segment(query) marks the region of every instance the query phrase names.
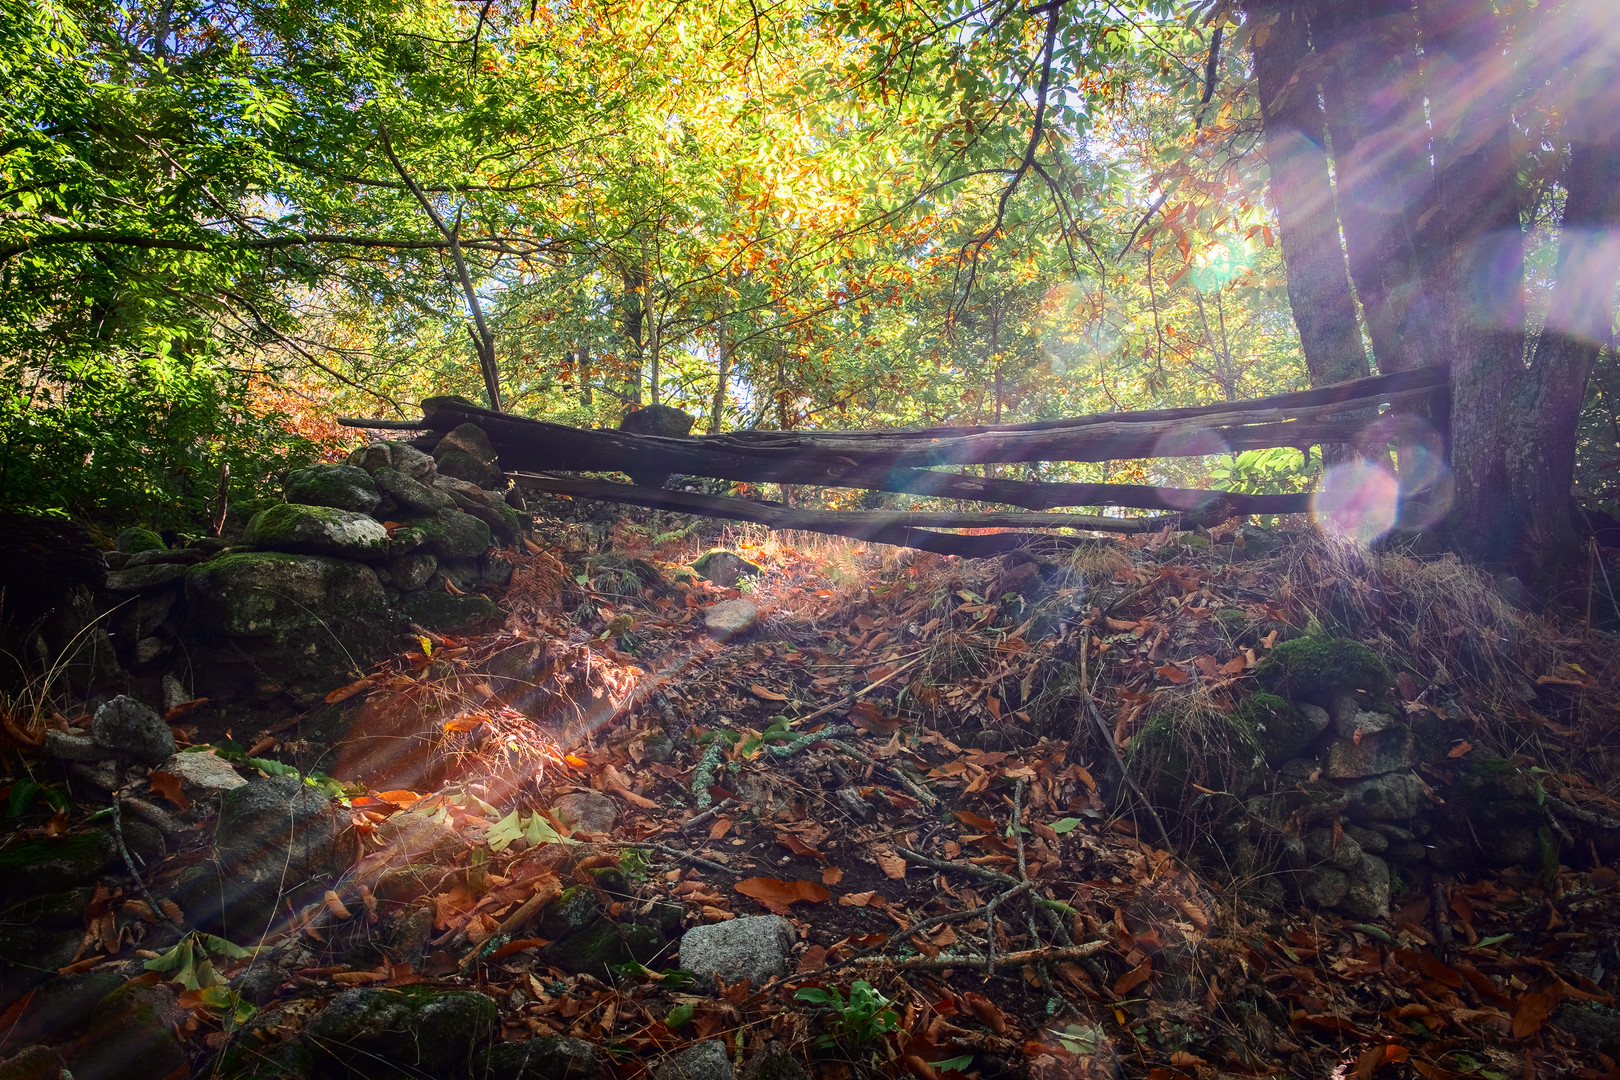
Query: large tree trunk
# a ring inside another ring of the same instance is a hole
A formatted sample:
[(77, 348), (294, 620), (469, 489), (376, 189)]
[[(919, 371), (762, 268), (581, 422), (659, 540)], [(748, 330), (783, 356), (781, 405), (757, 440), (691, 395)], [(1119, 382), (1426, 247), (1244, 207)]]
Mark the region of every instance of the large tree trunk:
[(641, 388), (645, 356), (644, 339), (644, 327), (646, 320), (647, 276), (643, 268), (624, 269), (622, 276), (624, 314), (623, 319), (628, 398), (633, 405), (641, 405)]
[(1505, 435), (1519, 419), (1509, 404), (1517, 400), (1523, 378), (1523, 243), (1516, 168), (1510, 145), (1514, 79), (1501, 41), (1501, 25), (1488, 0), (1419, 0), (1429, 101), (1433, 110), (1435, 181), (1431, 217), (1419, 233), (1435, 329), (1442, 352), (1435, 362), (1448, 366), (1452, 376), (1450, 441), (1454, 491), (1450, 529), (1460, 544), (1490, 562), (1505, 559), (1513, 530), (1511, 501), (1501, 496), (1509, 489), (1508, 453), (1513, 440)]
[(723, 310), (716, 324), (718, 361), (717, 381), (708, 426), (708, 433), (712, 435), (720, 432), (727, 397), (726, 391), (731, 368), (731, 343), (728, 325), (728, 314)]
[(1541, 577), (1547, 568), (1567, 561), (1574, 552), (1575, 534), (1570, 505), (1577, 432), (1588, 380), (1599, 352), (1612, 338), (1614, 317), (1613, 300), (1620, 273), (1620, 135), (1611, 133), (1602, 141), (1574, 143), (1566, 180), (1566, 206), (1562, 224), (1556, 282), (1543, 329), (1537, 343), (1533, 367), (1534, 391), (1516, 451), (1514, 503), (1524, 531), (1518, 556), (1525, 569)]
[(1288, 296), (1313, 387), (1365, 377), (1370, 370), (1357, 319), (1341, 240), (1325, 142), (1325, 124), (1314, 77), (1302, 68), (1309, 54), (1306, 24), (1296, 5), (1278, 0), (1248, 0), (1248, 18), (1256, 24), (1254, 66), (1259, 89), (1271, 198), (1278, 215), (1279, 238), (1287, 271)]
[(1385, 373), (1423, 366), (1438, 361), (1412, 230), (1431, 186), (1428, 127), (1423, 114), (1416, 50), (1417, 28), (1410, 0), (1333, 0), (1315, 7), (1310, 24), (1316, 48), (1327, 60), (1322, 78), (1323, 98), (1339, 188), (1339, 206), (1351, 277), (1363, 308), (1378, 370)]

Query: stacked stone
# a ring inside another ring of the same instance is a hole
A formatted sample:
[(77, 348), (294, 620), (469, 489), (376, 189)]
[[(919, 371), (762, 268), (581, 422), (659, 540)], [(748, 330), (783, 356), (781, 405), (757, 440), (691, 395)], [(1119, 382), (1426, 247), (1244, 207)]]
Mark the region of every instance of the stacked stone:
[(318, 465), (287, 476), (282, 501), (234, 508), (223, 539), (170, 550), (156, 533), (134, 529), (120, 537), (105, 587), (120, 606), (111, 637), (121, 660), (135, 672), (160, 669), (182, 652), (199, 680), (198, 694), (230, 701), (258, 691), (288, 691), (299, 697), (316, 696), (355, 678), (398, 646), (398, 634), (413, 627), (436, 633), (466, 635), (494, 627), (500, 614), (492, 595), (507, 585), (513, 563), (496, 548), (514, 549), (522, 543), (522, 520), (505, 499), (506, 480), (485, 432), (470, 423), (447, 433), (430, 455), (402, 441), (376, 441), (357, 449), (341, 465)]

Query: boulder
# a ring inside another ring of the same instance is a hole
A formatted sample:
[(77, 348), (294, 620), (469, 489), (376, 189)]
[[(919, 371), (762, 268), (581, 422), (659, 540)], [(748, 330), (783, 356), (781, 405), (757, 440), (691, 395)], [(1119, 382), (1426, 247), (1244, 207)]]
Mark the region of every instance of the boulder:
[(416, 552), (408, 555), (394, 556), (387, 565), (387, 570), (394, 586), (403, 591), (414, 591), (425, 586), (439, 568), (436, 556), (426, 552)]
[(742, 1071), (741, 1080), (810, 1080), (810, 1075), (802, 1063), (779, 1043), (772, 1041), (747, 1062)]
[(594, 925), (603, 911), (594, 889), (583, 885), (574, 885), (566, 888), (546, 905), (542, 913), (538, 928), (541, 936), (553, 940), (562, 940), (582, 932)]
[(798, 936), (791, 922), (775, 915), (745, 917), (687, 929), (680, 942), (681, 967), (696, 974), (701, 986), (711, 986), (716, 973), (729, 984), (747, 979), (756, 990), (770, 979), (787, 974), (787, 955)]
[(97, 743), (116, 755), (151, 765), (161, 763), (176, 752), (176, 743), (172, 730), (155, 712), (137, 700), (120, 694), (96, 710), (92, 723), (92, 736)]
[(381, 562), (390, 554), (389, 536), (381, 523), (366, 515), (346, 510), (289, 503), (271, 507), (257, 514), (249, 523), (243, 537), (244, 543), (266, 550), (331, 556), (365, 562)]
[(448, 822), (436, 821), (431, 814), (418, 811), (401, 811), (377, 824), (372, 831), (372, 839), (391, 863), (408, 863), (419, 862), (452, 863), (468, 846), (466, 839)]
[(88, 735), (48, 728), (44, 733), (43, 753), (58, 760), (86, 762), (103, 761), (112, 756), (108, 750)]
[(690, 1046), (672, 1055), (653, 1072), (654, 1080), (733, 1080), (733, 1070), (723, 1041), (718, 1039), (708, 1039)]
[(453, 510), (456, 506), (453, 499), (435, 486), (429, 486), (418, 481), (390, 466), (377, 469), (372, 476), (377, 489), (383, 494), (391, 498), (400, 510), (408, 514), (432, 515)]
[(436, 475), (436, 468), (432, 457), (407, 443), (397, 440), (379, 440), (357, 449), (348, 456), (346, 464), (360, 468), (373, 475), (381, 468), (391, 468), (424, 485), (431, 485)]
[(467, 1076), (475, 1053), (496, 1035), (500, 1013), (494, 999), (476, 991), (446, 990), (417, 986), (396, 990), (367, 988), (342, 991), (311, 1019), (304, 1034), (316, 1053), (318, 1076), (372, 1080), (402, 1080), (428, 1077)]
[(184, 564), (167, 562), (133, 566), (107, 574), (106, 587), (109, 591), (142, 594), (164, 589), (181, 581), (186, 575), (188, 567)]
[(290, 473), (282, 489), (288, 503), (333, 508), (365, 514), (373, 513), (383, 501), (377, 485), (365, 469), (346, 465), (320, 465)]
[(500, 617), (499, 609), (494, 601), (480, 594), (453, 595), (440, 589), (430, 588), (410, 593), (404, 600), (401, 610), (408, 621), (432, 632), (456, 635), (472, 634), (489, 627)]
[(115, 551), (128, 554), (151, 550), (163, 550), (167, 547), (160, 534), (153, 530), (142, 528), (130, 528), (120, 532), (114, 540)]
[(483, 488), (499, 490), (506, 488), (506, 479), (499, 466), (497, 455), (486, 433), (476, 424), (464, 423), (449, 431), (434, 449), (433, 456), (439, 474), (471, 482)]
[(179, 1005), (176, 992), (164, 984), (149, 986), (131, 982), (105, 997), (93, 1012), (88, 1030), (76, 1046), (71, 1070), (75, 1080), (148, 1080), (173, 1074), (185, 1075), (189, 1067), (188, 1056), (176, 1037), (174, 1027), (189, 1015)]
[(185, 791), (193, 797), (209, 797), (244, 786), (249, 782), (241, 776), (230, 763), (220, 758), (212, 750), (198, 750), (175, 754), (158, 766), (159, 770), (179, 778)]
[(610, 797), (594, 791), (578, 791), (569, 793), (558, 799), (553, 808), (559, 820), (576, 831), (600, 835), (611, 834), (619, 813), (617, 805)]
[(723, 641), (744, 633), (751, 629), (757, 621), (758, 611), (755, 605), (743, 599), (734, 599), (717, 603), (705, 609), (704, 615), (706, 631), (712, 636)]
[(186, 579), (186, 593), (193, 627), (207, 634), (240, 641), (245, 651), (239, 662), (251, 662), (253, 672), (276, 681), (296, 693), (322, 693), (357, 677), (392, 650), (395, 620), (376, 573), (360, 563), (320, 556), (257, 552), (224, 555), (191, 570)]
[(1360, 691), (1372, 699), (1382, 698), (1393, 686), (1393, 678), (1388, 669), (1371, 649), (1351, 639), (1308, 636), (1278, 643), (1256, 669), (1256, 678), (1267, 690), (1296, 702), (1306, 701), (1326, 707), (1343, 691)]
[(542, 1036), (525, 1041), (503, 1042), (493, 1046), (481, 1056), (473, 1073), (474, 1080), (609, 1080), (611, 1074), (602, 1055), (593, 1044), (580, 1039), (562, 1036)]
[(1365, 922), (1381, 919), (1388, 915), (1391, 891), (1391, 882), (1388, 864), (1381, 857), (1363, 853), (1356, 866), (1347, 872), (1347, 891), (1336, 908), (1351, 918)]
[(63, 837), (15, 840), (0, 849), (0, 897), (52, 892), (91, 881), (119, 857), (111, 834), (98, 829)]
[(474, 558), (488, 550), (492, 541), (491, 532), (487, 523), (473, 516), (458, 511), (445, 513), (438, 518), (423, 518), (409, 521), (406, 528), (395, 533), (393, 551), (395, 555), (419, 550), (442, 559)]
[(1363, 849), (1357, 840), (1342, 832), (1335, 841), (1334, 832), (1331, 828), (1321, 827), (1310, 830), (1304, 836), (1308, 857), (1349, 872), (1359, 866), (1363, 855)]
[(1344, 898), (1349, 888), (1349, 880), (1344, 871), (1331, 868), (1320, 868), (1303, 872), (1298, 879), (1300, 896), (1305, 903), (1318, 908), (1335, 908)]
[(756, 576), (764, 572), (762, 567), (732, 552), (722, 549), (715, 549), (705, 553), (692, 563), (692, 569), (701, 577), (723, 587), (734, 587), (744, 578)]
[(634, 923), (620, 924), (602, 918), (587, 930), (557, 942), (547, 948), (543, 954), (546, 963), (573, 974), (590, 974), (600, 978), (611, 976), (611, 968), (628, 963), (655, 964), (664, 948), (664, 939), (658, 929)]
[(1241, 703), (1238, 712), (1253, 728), (1267, 761), (1275, 767), (1290, 759), (1297, 758), (1321, 733), (1329, 723), (1329, 717), (1321, 707), (1308, 704), (1298, 708), (1274, 694), (1256, 693)]
[(1357, 781), (1345, 786), (1345, 792), (1348, 800), (1345, 811), (1353, 819), (1364, 821), (1398, 821), (1413, 818), (1424, 806), (1425, 784), (1412, 772), (1395, 772)]
[[(651, 405), (627, 413), (620, 421), (619, 430), (634, 434), (670, 437), (683, 437), (689, 435), (695, 419), (681, 410), (666, 405)], [(638, 471), (630, 474), (633, 483), (639, 486), (661, 487), (669, 478), (671, 474), (664, 472)]]
[(101, 1000), (124, 984), (124, 980), (110, 971), (90, 972), (55, 976), (42, 983), (7, 1027), (0, 1030), (0, 1054), (33, 1044), (77, 1032), (88, 1020)]
[(1331, 779), (1341, 780), (1371, 777), (1410, 769), (1416, 762), (1416, 742), (1412, 731), (1404, 725), (1362, 735), (1359, 741), (1336, 739), (1328, 748), (1325, 760), (1325, 775)]

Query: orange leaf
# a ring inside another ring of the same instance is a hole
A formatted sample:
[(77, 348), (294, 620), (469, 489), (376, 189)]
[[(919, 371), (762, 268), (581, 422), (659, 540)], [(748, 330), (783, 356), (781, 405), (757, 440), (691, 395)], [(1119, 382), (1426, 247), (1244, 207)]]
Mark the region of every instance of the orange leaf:
[(968, 811), (953, 811), (953, 815), (960, 821), (971, 828), (976, 829), (982, 832), (993, 833), (998, 828), (995, 822)]
[(875, 859), (880, 869), (889, 879), (897, 881), (904, 881), (906, 872), (906, 863), (903, 858), (891, 850), (886, 849), (875, 852)]
[(192, 801), (183, 793), (181, 777), (161, 770), (157, 770), (150, 773), (149, 780), (153, 790), (175, 805), (181, 811), (188, 810)]
[(817, 858), (826, 861), (826, 857), (823, 853), (808, 845), (790, 833), (780, 832), (776, 835), (777, 841), (795, 854), (804, 857)]
[(166, 712), (163, 718), (166, 723), (171, 723), (182, 718), (203, 705), (208, 703), (210, 699), (206, 697), (202, 697), (178, 704)]
[(326, 695), (325, 702), (329, 704), (338, 703), (367, 689), (374, 685), (376, 681), (375, 676), (368, 676), (334, 690)]
[(775, 913), (784, 915), (792, 903), (799, 902), (824, 902), (831, 898), (830, 892), (819, 883), (803, 880), (787, 881), (780, 879), (764, 877), (752, 877), (739, 882), (733, 887), (740, 893), (758, 900)]
[(1448, 758), (1458, 758), (1468, 753), (1472, 750), (1472, 745), (1468, 741), (1464, 740), (1457, 745), (1451, 748), (1448, 752)]
[(1190, 677), (1187, 673), (1174, 665), (1166, 664), (1155, 669), (1157, 673), (1173, 684), (1179, 685), (1188, 681)]
[(421, 800), (422, 796), (417, 792), (401, 789), (375, 793), (375, 798), (401, 808), (408, 808)]
[(829, 866), (822, 871), (822, 880), (824, 884), (830, 886), (840, 884), (843, 874), (843, 870), (837, 867)]
[(785, 702), (790, 699), (786, 696), (753, 683), (749, 688), (750, 693), (763, 701), (772, 702)]
[(1116, 994), (1123, 995), (1145, 982), (1152, 976), (1152, 959), (1150, 955), (1134, 968), (1122, 975), (1116, 982), (1113, 989)]
[(1527, 1038), (1538, 1030), (1563, 998), (1563, 984), (1555, 982), (1542, 990), (1524, 995), (1520, 1000), (1512, 1021), (1512, 1036), (1516, 1039)]

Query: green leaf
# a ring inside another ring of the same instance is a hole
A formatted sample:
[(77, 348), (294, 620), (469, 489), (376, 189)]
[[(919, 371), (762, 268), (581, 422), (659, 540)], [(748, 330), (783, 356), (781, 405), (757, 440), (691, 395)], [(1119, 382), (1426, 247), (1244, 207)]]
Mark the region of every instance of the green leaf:
[(518, 812), (516, 809), (487, 829), (485, 839), (491, 851), (502, 852), (514, 841), (525, 837), (525, 831)]
[(1082, 819), (1074, 817), (1065, 817), (1054, 822), (1049, 826), (1053, 831), (1059, 835), (1064, 835), (1071, 831), (1083, 823)]
[(692, 1021), (694, 1014), (694, 1007), (688, 1002), (675, 1007), (668, 1015), (665, 1022), (670, 1029), (677, 1029)]
[(967, 1054), (940, 1061), (930, 1063), (937, 1069), (948, 1071), (964, 1071), (972, 1065), (974, 1058), (973, 1054)]

